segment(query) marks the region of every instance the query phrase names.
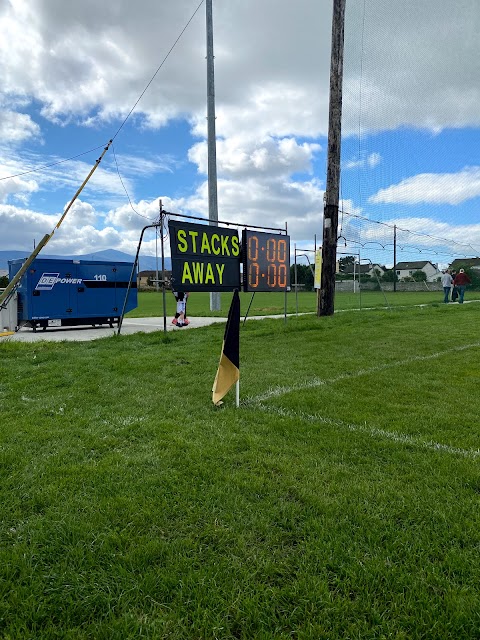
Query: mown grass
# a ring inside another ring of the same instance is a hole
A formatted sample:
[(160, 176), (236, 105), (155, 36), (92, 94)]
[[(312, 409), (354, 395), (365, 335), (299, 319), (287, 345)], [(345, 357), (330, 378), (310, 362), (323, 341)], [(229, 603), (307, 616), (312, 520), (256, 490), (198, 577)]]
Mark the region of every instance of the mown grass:
[[(443, 292), (436, 291), (406, 292), (398, 292), (364, 291), (360, 294), (338, 292), (335, 297), (335, 309), (341, 311), (352, 309), (381, 308), (404, 306), (413, 306), (421, 304), (438, 304), (443, 303)], [(285, 310), (285, 293), (256, 293), (252, 300), (252, 294), (240, 292), (242, 314), (245, 315), (250, 305), (249, 315), (274, 315), (283, 314)], [(201, 292), (190, 294), (187, 307), (187, 314), (193, 317), (198, 316), (203, 317), (214, 316), (227, 317), (232, 293), (221, 293), (221, 311), (210, 311), (210, 294)], [(163, 297), (161, 292), (138, 292), (138, 307), (126, 315), (129, 317), (163, 317)], [(315, 313), (317, 308), (316, 292), (299, 292), (298, 297), (291, 291), (287, 296), (287, 314), (297, 313), (297, 303), (299, 313)], [(167, 317), (175, 314), (175, 300), (171, 292), (167, 290), (166, 297)], [(480, 291), (469, 290), (466, 295), (467, 300), (480, 300)]]
[(329, 318), (303, 317), (247, 323), (241, 333), (241, 409), (235, 410), (232, 392), (221, 409), (213, 408), (210, 392), (219, 357), (224, 326), (217, 325), (193, 331), (113, 337), (86, 343), (0, 343), (0, 401), (2, 409), (0, 457), (0, 637), (13, 639), (210, 638), (310, 639), (325, 638), (477, 638), (480, 629), (479, 386), (479, 305), (441, 306), (345, 313)]

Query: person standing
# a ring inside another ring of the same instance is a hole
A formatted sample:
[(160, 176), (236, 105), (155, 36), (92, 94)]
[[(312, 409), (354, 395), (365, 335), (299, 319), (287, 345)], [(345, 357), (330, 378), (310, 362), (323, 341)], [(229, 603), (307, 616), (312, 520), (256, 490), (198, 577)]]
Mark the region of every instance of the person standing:
[(444, 293), (444, 303), (448, 303), (449, 301), (449, 297), (453, 281), (450, 273), (448, 269), (442, 272), (441, 280)]
[(459, 297), (459, 302), (461, 305), (464, 301), (464, 296), (467, 284), (471, 284), (471, 280), (465, 272), (464, 269), (460, 269), (459, 273), (455, 276), (454, 285), (458, 289)]
[[(458, 290), (457, 288), (454, 284), (452, 289), (451, 296), (451, 300), (452, 302), (456, 302), (458, 298)], [(451, 274), (453, 282), (455, 282), (455, 279), (457, 274), (455, 270), (451, 270)]]
[(186, 304), (189, 294), (188, 292), (172, 291), (176, 301), (176, 313), (172, 323), (173, 324), (180, 328), (188, 325), (189, 321), (186, 315)]

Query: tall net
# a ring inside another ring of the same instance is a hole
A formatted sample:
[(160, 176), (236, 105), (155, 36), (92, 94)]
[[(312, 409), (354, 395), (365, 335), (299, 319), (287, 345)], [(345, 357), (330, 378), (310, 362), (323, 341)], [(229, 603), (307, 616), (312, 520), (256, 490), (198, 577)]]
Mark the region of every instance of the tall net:
[(433, 0), (346, 0), (342, 135), (342, 172), (339, 223), (339, 251), (350, 252), (383, 266), (393, 267), (395, 238), (397, 263), (430, 261), (441, 269), (455, 260), (480, 256), (480, 103), (479, 60), (477, 38), (480, 28), (480, 5), (478, 0), (457, 0), (453, 2)]

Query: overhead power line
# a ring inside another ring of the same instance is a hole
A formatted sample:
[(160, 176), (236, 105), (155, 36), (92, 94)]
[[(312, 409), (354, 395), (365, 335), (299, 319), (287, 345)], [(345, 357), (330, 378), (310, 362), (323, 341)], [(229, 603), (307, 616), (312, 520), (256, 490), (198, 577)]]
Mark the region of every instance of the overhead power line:
[[(112, 142), (116, 138), (132, 114), (142, 98), (154, 80), (160, 70), (174, 49), (188, 27), (204, 2), (204, 0), (201, 1), (191, 16), (174, 42), (151, 78), (119, 127), (115, 133), (111, 138)], [(107, 142), (96, 147), (66, 159), (54, 162), (32, 169), (0, 178), (0, 181), (22, 176), (27, 174), (40, 172), (45, 169), (70, 161), (104, 147)]]
[(69, 158), (57, 161), (38, 167), (34, 169), (27, 170), (19, 173), (0, 178), (0, 181), (22, 176), (27, 174), (39, 172), (45, 169), (70, 161), (99, 149), (104, 148), (107, 142), (103, 144), (93, 148), (89, 150), (78, 154)]
[(115, 151), (114, 147), (112, 142), (112, 150), (115, 163), (117, 172), (119, 178), (128, 200), (131, 208), (135, 214), (147, 220), (151, 221), (154, 220), (147, 217), (142, 214), (141, 214), (134, 208), (130, 197), (123, 180), (121, 175), (120, 172)]
[(205, 0), (201, 0), (201, 1), (188, 21), (171, 47), (158, 67), (148, 83), (134, 104), (116, 132), (112, 138), (114, 140), (117, 136), (130, 117), (143, 96), (146, 92), (165, 62), (168, 58), (190, 24), (202, 5)]
[(394, 224), (380, 221), (346, 211), (342, 208), (341, 210), (342, 215), (345, 215), (368, 222), (368, 223), (375, 224), (387, 227), (393, 230), (395, 227), (397, 231), (399, 231), (422, 237), (425, 237), (435, 241), (438, 241), (443, 244), (449, 244), (458, 246), (463, 248), (467, 247), (480, 254), (480, 250), (474, 247), (470, 244), (459, 242), (455, 240), (437, 236), (423, 232), (415, 231), (400, 227)]

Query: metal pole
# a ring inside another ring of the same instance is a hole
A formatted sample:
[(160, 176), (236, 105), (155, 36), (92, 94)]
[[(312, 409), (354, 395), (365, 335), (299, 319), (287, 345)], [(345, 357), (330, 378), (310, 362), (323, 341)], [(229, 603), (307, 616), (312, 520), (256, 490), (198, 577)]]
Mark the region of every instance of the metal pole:
[(298, 288), (297, 267), (297, 257), (296, 242), (294, 245), (294, 270), (295, 290), (296, 310), (296, 314), (298, 317)]
[(150, 228), (155, 228), (156, 224), (148, 225), (143, 228), (140, 237), (134, 262), (132, 266), (132, 269), (126, 293), (124, 300), (121, 314), (118, 322), (118, 326), (117, 335), (120, 335), (128, 299), (132, 284), (133, 279), (136, 273), (136, 270), (139, 258), (139, 254), (145, 231)]
[(356, 291), (356, 262), (354, 257), (353, 270), (353, 292), (355, 295)]
[(161, 250), (161, 257), (162, 279), (162, 292), (163, 310), (163, 314), (164, 332), (167, 333), (166, 308), (166, 301), (165, 278), (165, 267), (164, 244), (164, 233), (163, 229), (164, 225), (164, 213), (162, 208), (161, 199), (160, 202), (160, 214), (159, 218), (160, 226)]
[[(218, 224), (217, 175), (216, 152), (215, 97), (214, 64), (213, 37), (213, 17), (212, 0), (206, 0), (206, 27), (207, 49), (207, 113), (208, 135), (208, 200), (210, 225), (214, 226)], [(210, 292), (210, 311), (218, 311), (221, 309), (221, 300), (219, 292)]]
[[(158, 293), (159, 289), (159, 283), (158, 262), (158, 228), (156, 228), (155, 231), (155, 235), (156, 255), (156, 290)], [(160, 210), (161, 212), (161, 199), (159, 202)], [(160, 216), (159, 218), (159, 223), (160, 221)]]
[[(287, 298), (288, 294), (287, 287), (285, 287), (284, 304), (285, 304), (284, 311), (284, 322), (286, 325), (287, 321), (287, 304), (288, 302)], [(285, 222), (285, 234), (288, 235), (288, 224), (289, 223)], [(287, 268), (290, 269), (290, 263)], [(287, 280), (288, 282), (288, 277)]]
[[(358, 285), (359, 291), (359, 305), (360, 311), (362, 308), (362, 290), (361, 286), (360, 275), (359, 276), (359, 287)], [(358, 257), (359, 265), (361, 264), (361, 254), (360, 249), (359, 247)]]
[(393, 255), (394, 262), (393, 271), (394, 269), (394, 274), (393, 289), (395, 293), (396, 291), (397, 278), (396, 269), (396, 246), (397, 238), (396, 229), (396, 225), (394, 225), (394, 257)]
[(255, 290), (252, 294), (252, 296), (244, 318), (243, 324), (245, 324), (247, 318), (254, 298), (255, 292)]
[(344, 38), (345, 0), (333, 0), (332, 37), (331, 52), (329, 116), (327, 177), (326, 185), (324, 212), (322, 254), (322, 280), (317, 315), (334, 315), (335, 276), (338, 224), (340, 169), (342, 98), (343, 62)]

